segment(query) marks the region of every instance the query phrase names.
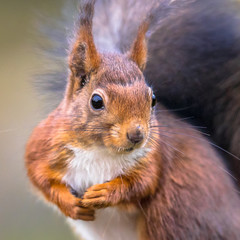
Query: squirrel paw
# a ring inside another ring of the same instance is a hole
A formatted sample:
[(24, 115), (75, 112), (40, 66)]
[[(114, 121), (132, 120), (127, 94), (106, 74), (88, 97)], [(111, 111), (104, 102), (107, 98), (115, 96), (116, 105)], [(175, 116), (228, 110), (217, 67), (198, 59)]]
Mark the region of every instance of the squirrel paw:
[(81, 199), (77, 198), (76, 197), (74, 201), (70, 203), (68, 201), (68, 204), (59, 206), (62, 211), (66, 216), (71, 218), (75, 220), (78, 220), (91, 221), (95, 220), (95, 211), (92, 209), (84, 207), (81, 203)]
[(109, 206), (116, 205), (120, 200), (120, 192), (117, 187), (116, 184), (110, 182), (106, 182), (108, 183), (98, 184), (93, 186), (87, 189), (85, 193), (81, 202), (82, 206), (92, 208), (98, 209), (99, 208), (104, 208)]

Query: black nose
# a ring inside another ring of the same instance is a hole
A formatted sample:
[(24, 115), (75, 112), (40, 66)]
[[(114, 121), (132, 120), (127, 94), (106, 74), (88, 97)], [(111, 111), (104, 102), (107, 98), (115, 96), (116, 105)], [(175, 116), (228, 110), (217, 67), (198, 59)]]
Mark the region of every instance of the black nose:
[(129, 140), (131, 142), (135, 144), (136, 144), (142, 141), (143, 139), (143, 134), (141, 130), (140, 131), (140, 127), (137, 127), (136, 129), (128, 131), (127, 133), (127, 137)]

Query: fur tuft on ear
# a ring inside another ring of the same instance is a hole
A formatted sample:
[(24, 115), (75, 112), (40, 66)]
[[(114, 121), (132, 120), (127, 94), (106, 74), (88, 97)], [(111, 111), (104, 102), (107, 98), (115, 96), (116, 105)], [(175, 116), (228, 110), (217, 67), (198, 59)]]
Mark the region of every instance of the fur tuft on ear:
[(148, 36), (148, 39), (154, 31), (155, 32), (157, 28), (161, 26), (161, 24), (174, 14), (177, 14), (177, 12), (182, 11), (190, 4), (195, 2), (197, 0), (162, 0), (160, 1), (156, 1), (152, 8), (149, 12), (145, 19), (140, 26), (138, 30), (137, 36), (129, 52), (127, 53), (128, 57), (136, 63), (142, 71), (144, 70), (147, 62), (147, 51), (148, 53), (147, 45), (147, 41), (146, 32)]
[(69, 57), (69, 66), (72, 72), (75, 77), (79, 77), (88, 75), (91, 71), (97, 69), (100, 63), (100, 58), (95, 46), (92, 31), (92, 22), (94, 11), (95, 0), (82, 0), (80, 7), (80, 14), (78, 23), (78, 27), (76, 39), (75, 43), (73, 45), (71, 53)]
[(147, 44), (146, 33), (148, 29), (150, 19), (146, 19), (148, 20), (143, 21), (138, 30), (137, 36), (133, 44), (129, 53), (128, 54), (129, 58), (135, 62), (142, 71), (144, 70), (146, 65), (147, 59)]

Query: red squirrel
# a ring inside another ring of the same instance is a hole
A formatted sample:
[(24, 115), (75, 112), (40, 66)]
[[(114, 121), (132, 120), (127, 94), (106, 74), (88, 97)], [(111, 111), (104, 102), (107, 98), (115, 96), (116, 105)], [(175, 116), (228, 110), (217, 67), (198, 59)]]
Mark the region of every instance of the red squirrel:
[(25, 155), (27, 172), (30, 180), (49, 202), (55, 204), (66, 217), (79, 235), (87, 240), (106, 239), (139, 239), (143, 240), (168, 239), (240, 239), (240, 201), (234, 185), (226, 170), (221, 158), (202, 135), (190, 125), (180, 120), (166, 110), (156, 99), (152, 89), (147, 85), (143, 73), (147, 60), (147, 46), (146, 35), (151, 17), (146, 18), (142, 23), (130, 50), (124, 54), (116, 53), (100, 53), (95, 46), (92, 31), (92, 21), (95, 1), (89, 0), (82, 3), (78, 24), (76, 38), (69, 55), (69, 76), (66, 91), (63, 99), (57, 108), (35, 128), (28, 142)]
[[(233, 158), (230, 154), (226, 154), (224, 158), (236, 180), (240, 178), (240, 94), (240, 76), (239, 72), (240, 60), (240, 4), (239, 0), (147, 0), (97, 0), (96, 5), (96, 11), (93, 21), (93, 32), (96, 46), (98, 50), (114, 51), (124, 53), (132, 43), (141, 20), (152, 8), (156, 9), (153, 22), (149, 28), (147, 35), (148, 43), (148, 59), (144, 73), (146, 80), (153, 88), (158, 101), (174, 111), (181, 118), (192, 116), (191, 123), (207, 127), (207, 132), (211, 134), (211, 138), (218, 146), (227, 150), (237, 157)], [(59, 33), (64, 32), (64, 26), (68, 29), (72, 28), (72, 16), (78, 15), (69, 1), (64, 9), (65, 23), (51, 27), (51, 32), (55, 30), (57, 34), (47, 34), (47, 40), (51, 39), (51, 46), (57, 46), (54, 50), (58, 55), (52, 54), (52, 49), (48, 49), (47, 56), (55, 56), (54, 63), (59, 60), (59, 56), (67, 56), (63, 49), (68, 47), (67, 43), (64, 44), (65, 35)], [(46, 81), (37, 81), (38, 89), (44, 87), (42, 93), (50, 98), (47, 104), (60, 101), (58, 96), (62, 96), (65, 89), (65, 81), (67, 74), (64, 67), (59, 67), (56, 76), (52, 75), (52, 69)], [(172, 7), (169, 15), (169, 1)], [(65, 67), (65, 58), (61, 58)], [(240, 188), (240, 180), (236, 181)], [(161, 2), (161, 8), (156, 7)]]

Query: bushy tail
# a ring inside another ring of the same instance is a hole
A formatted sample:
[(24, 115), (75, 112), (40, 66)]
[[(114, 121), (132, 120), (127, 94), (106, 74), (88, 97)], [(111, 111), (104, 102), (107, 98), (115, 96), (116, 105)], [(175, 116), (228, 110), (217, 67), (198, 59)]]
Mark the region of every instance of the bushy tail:
[(100, 50), (115, 51), (120, 52), (124, 52), (129, 49), (129, 47), (133, 41), (137, 33), (138, 28), (142, 21), (147, 18), (150, 18), (151, 20), (147, 34), (149, 38), (156, 30), (162, 22), (167, 20), (167, 18), (180, 11), (196, 0), (147, 0), (149, 1), (141, 0), (99, 0), (96, 1), (94, 21), (93, 27), (94, 31), (95, 39), (97, 45)]

